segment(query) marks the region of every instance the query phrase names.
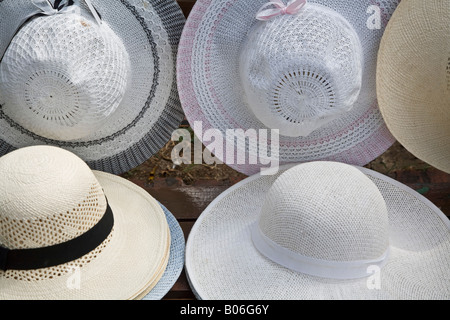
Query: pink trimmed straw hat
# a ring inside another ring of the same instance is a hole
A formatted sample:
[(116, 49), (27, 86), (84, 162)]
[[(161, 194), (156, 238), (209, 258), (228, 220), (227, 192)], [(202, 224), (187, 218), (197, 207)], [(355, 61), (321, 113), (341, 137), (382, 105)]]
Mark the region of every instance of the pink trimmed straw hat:
[[(186, 22), (179, 46), (177, 68), (178, 89), (183, 109), (190, 124), (201, 123), (194, 131), (199, 138), (209, 129), (219, 130), (225, 136), (228, 129), (279, 130), (279, 162), (283, 164), (323, 160), (336, 161), (361, 166), (365, 165), (386, 151), (395, 141), (384, 123), (377, 104), (375, 75), (378, 49), (385, 26), (398, 4), (397, 0), (376, 1), (294, 0), (286, 4), (280, 0), (269, 2), (262, 0), (198, 0)], [(223, 157), (219, 159), (236, 170), (248, 175), (257, 173), (262, 166), (261, 162), (253, 164), (248, 161), (240, 165)], [(247, 160), (261, 151), (242, 136), (236, 138), (237, 146), (233, 153), (244, 152)], [(203, 141), (212, 153), (218, 154)], [(223, 144), (224, 150), (228, 144), (225, 138)], [(273, 132), (268, 142), (275, 137)]]

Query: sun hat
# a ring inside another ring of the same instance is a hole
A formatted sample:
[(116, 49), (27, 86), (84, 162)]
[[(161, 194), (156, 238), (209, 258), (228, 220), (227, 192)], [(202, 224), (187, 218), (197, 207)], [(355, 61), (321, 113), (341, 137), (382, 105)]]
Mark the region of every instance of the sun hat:
[[(269, 1), (263, 0), (216, 0), (198, 0), (194, 6), (187, 20), (180, 42), (177, 65), (178, 90), (183, 108), (189, 123), (201, 122), (203, 126), (194, 127), (195, 134), (200, 138), (209, 129), (219, 130), (225, 136), (228, 129), (256, 130), (269, 129), (279, 130), (279, 159), (281, 164), (305, 162), (319, 160), (330, 160), (363, 166), (386, 151), (395, 141), (386, 126), (377, 106), (375, 73), (378, 47), (386, 24), (398, 4), (398, 0), (376, 1), (294, 0), (286, 4), (280, 0)], [(218, 156), (220, 160), (240, 172), (250, 175), (258, 172), (261, 164), (236, 164)], [(245, 137), (237, 136), (235, 154), (242, 142), (247, 156), (258, 154), (257, 147), (245, 141)], [(378, 19), (379, 26), (372, 23), (372, 19)], [(224, 139), (224, 149), (227, 143)]]
[(419, 1), (415, 0), (403, 0), (399, 6), (387, 27), (381, 42), (377, 72), (377, 90), (381, 112), (389, 129), (397, 140), (409, 151), (420, 159), (445, 172), (450, 173), (450, 27), (450, 1), (446, 0)]
[(165, 145), (184, 117), (178, 97), (175, 72), (177, 46), (185, 20), (183, 13), (174, 0), (152, 1), (137, 1), (59, 0), (54, 1), (40, 0), (0, 0), (0, 155), (19, 148), (34, 145), (50, 145), (66, 149), (81, 157), (92, 169), (117, 174), (123, 173), (144, 162)]
[(67, 150), (51, 146), (33, 146), (19, 149), (0, 158), (0, 170), (2, 177), (0, 186), (0, 299), (13, 300), (17, 299), (38, 300), (100, 299), (105, 300), (139, 299), (148, 294), (161, 278), (167, 266), (171, 241), (171, 233), (161, 205), (144, 190), (125, 179), (105, 172), (92, 171), (82, 159)]
[(171, 290), (180, 276), (184, 266), (185, 246), (185, 241), (184, 234), (179, 223), (172, 213), (164, 206), (160, 204), (166, 216), (170, 231), (171, 237), (170, 253), (167, 266), (163, 275), (156, 285), (142, 300), (159, 300), (165, 297), (167, 293)]
[(286, 165), (275, 175), (255, 175), (244, 180), (227, 190), (209, 205), (196, 222), (189, 236), (186, 247), (186, 272), (191, 286), (197, 297), (204, 300), (229, 299), (295, 300), (336, 299), (354, 300), (365, 299), (450, 299), (450, 271), (448, 267), (450, 260), (450, 221), (435, 205), (418, 193), (406, 186), (377, 172), (364, 168), (336, 162), (319, 161), (295, 165)]

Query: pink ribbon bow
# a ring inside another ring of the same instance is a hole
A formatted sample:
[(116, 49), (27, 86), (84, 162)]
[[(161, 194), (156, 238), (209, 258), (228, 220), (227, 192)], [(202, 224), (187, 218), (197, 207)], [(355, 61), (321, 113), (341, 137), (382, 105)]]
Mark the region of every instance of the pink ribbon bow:
[[(256, 19), (260, 20), (265, 21), (269, 20), (276, 16), (288, 14), (293, 15), (298, 13), (304, 6), (307, 2), (307, 0), (291, 0), (286, 6), (282, 0), (271, 0), (271, 1), (263, 5), (259, 10), (257, 14)], [(266, 9), (270, 6), (274, 6), (275, 8)]]

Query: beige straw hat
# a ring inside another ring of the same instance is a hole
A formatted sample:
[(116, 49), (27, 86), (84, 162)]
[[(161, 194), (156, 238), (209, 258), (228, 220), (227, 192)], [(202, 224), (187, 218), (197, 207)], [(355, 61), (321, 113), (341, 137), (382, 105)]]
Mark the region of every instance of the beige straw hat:
[(387, 27), (381, 42), (378, 60), (377, 77), (377, 92), (381, 111), (389, 129), (399, 142), (415, 156), (441, 170), (450, 173), (450, 0), (403, 0), (395, 12)]
[(166, 269), (171, 241), (169, 227), (163, 210), (157, 201), (139, 187), (122, 178), (103, 172), (94, 172), (81, 159), (70, 152), (56, 147), (46, 146), (35, 146), (20, 149), (0, 158), (0, 170), (2, 177), (0, 181), (0, 299), (11, 300), (19, 299), (40, 300), (73, 299), (106, 300), (141, 299), (156, 285)]
[(197, 297), (204, 300), (246, 300), (251, 299), (274, 300), (287, 300), (342, 299), (346, 300), (383, 299), (450, 299), (450, 221), (436, 206), (415, 191), (392, 179), (374, 171), (337, 162), (310, 162), (282, 168), (274, 175), (255, 175), (242, 181), (223, 193), (208, 206), (196, 222), (190, 233), (186, 248), (186, 269), (191, 286)]

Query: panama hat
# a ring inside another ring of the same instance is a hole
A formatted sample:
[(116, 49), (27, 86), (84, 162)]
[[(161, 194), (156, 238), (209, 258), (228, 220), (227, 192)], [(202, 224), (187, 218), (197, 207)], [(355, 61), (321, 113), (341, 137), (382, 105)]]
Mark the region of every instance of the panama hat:
[[(377, 52), (384, 29), (399, 0), (377, 1), (294, 0), (286, 4), (282, 1), (248, 0), (198, 0), (188, 18), (180, 41), (177, 66), (178, 88), (183, 109), (190, 124), (201, 122), (202, 126), (193, 131), (201, 138), (206, 131), (213, 128), (223, 133), (230, 129), (279, 130), (279, 159), (281, 164), (323, 160), (331, 160), (363, 166), (386, 151), (395, 141), (386, 126), (378, 109), (375, 86)], [(252, 163), (238, 164), (218, 156), (220, 160), (238, 171), (250, 175), (258, 172), (261, 165)], [(247, 156), (258, 155), (258, 149), (250, 143), (245, 143), (245, 137), (238, 136), (236, 145), (246, 145), (234, 153), (245, 152)], [(377, 19), (379, 25), (372, 26), (373, 16)], [(276, 139), (271, 136), (267, 142)]]
[(413, 0), (404, 0), (397, 9), (382, 39), (379, 54), (379, 63), (377, 71), (377, 89), (381, 112), (389, 129), (399, 142), (415, 156), (441, 170), (450, 173), (450, 27), (450, 1), (446, 0), (417, 1)]
[(168, 263), (163, 275), (154, 288), (142, 300), (159, 300), (165, 297), (167, 293), (171, 290), (180, 276), (184, 266), (185, 246), (185, 241), (184, 234), (178, 221), (166, 207), (160, 204), (166, 216), (167, 222), (168, 222), (171, 236), (171, 240), (170, 253)]
[(69, 151), (51, 146), (33, 146), (19, 149), (0, 158), (0, 170), (3, 178), (0, 183), (0, 299), (37, 299), (103, 299), (141, 299), (151, 291), (162, 277), (168, 263), (171, 243), (171, 234), (166, 217), (160, 204), (141, 188), (122, 178), (108, 173), (91, 170), (84, 161)]
[(50, 145), (66, 149), (81, 157), (92, 169), (117, 174), (123, 173), (144, 162), (165, 145), (184, 117), (178, 97), (176, 81), (176, 50), (185, 19), (177, 3), (173, 0), (153, 1), (131, 1), (65, 0), (61, 1), (33, 0), (1, 0), (0, 8), (0, 155), (19, 148), (34, 145)]
[(186, 270), (191, 287), (199, 299), (210, 300), (219, 299), (308, 300), (321, 299), (325, 300), (340, 299), (350, 300), (369, 299), (450, 299), (450, 255), (450, 221), (436, 206), (415, 191), (400, 183), (379, 173), (365, 168), (334, 162), (320, 161), (282, 167), (276, 175), (255, 175), (244, 180), (224, 192), (207, 207), (196, 222), (189, 236), (186, 247)]

